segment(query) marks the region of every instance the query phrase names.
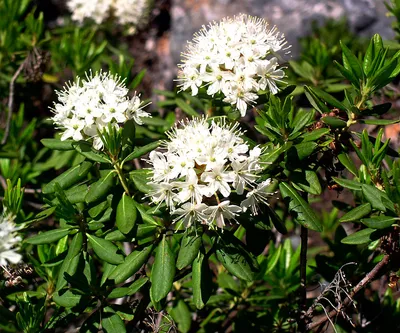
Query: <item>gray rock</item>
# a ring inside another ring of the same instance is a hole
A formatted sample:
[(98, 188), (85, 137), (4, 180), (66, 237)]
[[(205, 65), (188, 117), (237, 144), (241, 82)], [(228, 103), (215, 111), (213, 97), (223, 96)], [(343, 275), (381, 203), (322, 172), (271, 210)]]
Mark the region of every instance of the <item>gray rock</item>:
[(216, 21), (226, 16), (232, 16), (239, 13), (245, 13), (264, 18), (273, 25), (277, 26), (279, 30), (284, 33), (288, 41), (292, 46), (292, 54), (295, 58), (299, 51), (298, 38), (310, 34), (312, 20), (322, 23), (328, 19), (339, 19), (347, 15), (350, 27), (353, 31), (365, 36), (371, 36), (375, 33), (380, 33), (383, 38), (393, 38), (394, 34), (390, 27), (390, 20), (386, 15), (387, 11), (382, 0), (250, 0), (246, 1), (240, 0), (177, 0), (172, 3), (171, 14), (171, 48), (172, 58), (175, 63), (180, 62), (180, 54), (185, 48), (187, 41), (192, 39), (192, 35), (203, 26), (214, 20)]

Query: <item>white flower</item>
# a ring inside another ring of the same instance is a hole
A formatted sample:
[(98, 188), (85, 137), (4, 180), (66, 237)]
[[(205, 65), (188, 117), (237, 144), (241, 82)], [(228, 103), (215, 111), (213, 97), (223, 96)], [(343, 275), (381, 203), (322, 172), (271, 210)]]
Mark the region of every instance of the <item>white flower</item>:
[[(221, 228), (225, 227), (225, 220), (235, 220), (236, 216), (247, 209), (240, 208), (240, 203), (246, 199), (246, 194), (254, 190), (257, 186), (257, 181), (262, 170), (260, 161), (261, 149), (257, 147), (250, 149), (241, 137), (242, 133), (238, 129), (238, 123), (229, 126), (225, 118), (220, 118), (218, 123), (202, 118), (182, 122), (180, 127), (176, 127), (167, 133), (169, 140), (164, 142), (164, 151), (151, 151), (148, 162), (152, 167), (151, 185), (154, 189), (148, 194), (153, 202), (159, 205), (164, 202), (173, 215), (178, 215), (173, 222), (180, 221), (187, 227), (196, 222), (202, 224), (215, 225)], [(233, 197), (232, 192), (237, 192)]]
[(231, 201), (227, 200), (222, 202), (215, 206), (211, 206), (206, 209), (204, 213), (208, 215), (208, 219), (211, 221), (216, 221), (216, 223), (217, 227), (222, 228), (225, 226), (225, 218), (229, 220), (233, 219), (242, 211), (241, 207), (234, 205), (230, 205), (230, 202)]
[(258, 213), (260, 203), (262, 203), (268, 205), (268, 197), (275, 193), (273, 193), (267, 192), (267, 187), (271, 184), (271, 180), (267, 178), (267, 180), (259, 184), (256, 189), (253, 190), (247, 193), (246, 198), (246, 199), (242, 201), (241, 206), (243, 210), (244, 211), (246, 211), (250, 206), (252, 213), (252, 215), (257, 215)]
[(18, 245), (21, 241), (21, 237), (19, 237), (16, 233), (18, 229), (14, 224), (12, 216), (3, 214), (0, 217), (0, 266), (3, 266), (7, 265), (7, 262), (14, 264), (18, 263), (22, 258), (20, 254), (16, 252)]
[(111, 17), (115, 17), (120, 25), (127, 25), (133, 28), (133, 32), (138, 27), (142, 26), (148, 19), (150, 8), (150, 0), (68, 0), (67, 5), (68, 9), (72, 12), (72, 19), (82, 24), (87, 19), (91, 19), (97, 24), (101, 24)]
[(284, 72), (279, 67), (278, 61), (274, 54), (279, 51), (284, 49), (286, 41), (283, 35), (279, 33), (275, 27), (270, 28), (265, 20), (241, 14), (232, 18), (224, 18), (219, 23), (213, 22), (208, 27), (204, 27), (193, 37), (193, 42), (189, 42), (185, 53), (182, 54), (183, 62), (179, 65), (180, 69), (179, 78), (181, 90), (190, 89), (193, 96), (198, 94), (200, 87), (207, 87), (206, 93), (211, 96), (221, 93), (223, 101), (230, 104), (240, 111), (241, 115), (244, 116), (249, 106), (254, 105), (258, 97), (257, 92), (268, 88), (274, 95), (279, 91), (276, 82), (283, 82)]
[(63, 132), (60, 140), (65, 140), (71, 138), (76, 141), (81, 140), (93, 139), (93, 145), (95, 149), (101, 149), (103, 145), (102, 141), (98, 135), (98, 131), (103, 131), (110, 123), (118, 129), (120, 125), (131, 119), (140, 125), (142, 124), (141, 117), (150, 117), (150, 114), (141, 109), (147, 105), (141, 105), (140, 98), (136, 95), (131, 99), (127, 96), (128, 90), (120, 77), (101, 72), (94, 75), (87, 75), (86, 80), (77, 79), (75, 83), (67, 85), (63, 91), (57, 91), (59, 103), (55, 103), (52, 111), (54, 114), (53, 121)]

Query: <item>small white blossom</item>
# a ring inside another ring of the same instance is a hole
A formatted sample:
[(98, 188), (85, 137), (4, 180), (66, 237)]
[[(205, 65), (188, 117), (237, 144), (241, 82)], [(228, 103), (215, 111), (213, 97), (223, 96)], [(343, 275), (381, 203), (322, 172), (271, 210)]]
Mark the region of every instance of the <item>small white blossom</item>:
[(284, 35), (279, 33), (275, 27), (270, 28), (267, 22), (262, 19), (241, 14), (232, 18), (227, 17), (218, 22), (210, 23), (209, 27), (204, 27), (194, 36), (193, 41), (188, 43), (186, 52), (182, 54), (183, 59), (180, 65), (179, 81), (182, 90), (190, 89), (193, 96), (198, 94), (200, 87), (207, 87), (206, 94), (212, 96), (220, 94), (223, 101), (231, 105), (240, 111), (241, 115), (244, 116), (249, 106), (254, 105), (258, 97), (257, 92), (268, 89), (275, 95), (278, 91), (277, 82), (281, 82), (285, 75), (278, 63), (278, 59), (274, 55), (277, 51), (288, 49)]
[(261, 151), (259, 147), (250, 148), (241, 137), (242, 133), (238, 130), (238, 123), (232, 126), (228, 125), (223, 117), (219, 123), (202, 118), (186, 122), (167, 133), (169, 140), (164, 142), (164, 152), (152, 151), (147, 162), (152, 165), (152, 176), (150, 184), (153, 189), (149, 195), (154, 203), (160, 205), (163, 201), (174, 215), (178, 215), (173, 222), (181, 221), (187, 228), (195, 222), (223, 228), (226, 220), (233, 220), (248, 207), (245, 203), (241, 208), (240, 203), (246, 200), (246, 194), (250, 193), (257, 188), (257, 181), (262, 170), (260, 159)]
[(259, 184), (258, 184), (257, 188), (247, 193), (246, 198), (246, 199), (242, 201), (241, 206), (243, 210), (244, 211), (251, 207), (252, 215), (257, 215), (258, 213), (260, 203), (268, 205), (268, 198), (275, 193), (267, 192), (267, 187), (271, 184), (271, 180), (269, 179)]
[(106, 21), (108, 18), (113, 17), (122, 25), (127, 25), (133, 29), (133, 33), (137, 27), (141, 27), (148, 19), (150, 8), (150, 0), (68, 0), (67, 5), (68, 9), (72, 12), (72, 19), (82, 24), (87, 19), (93, 20), (96, 24), (100, 24)]
[(127, 96), (128, 90), (120, 77), (101, 72), (94, 75), (87, 75), (87, 80), (81, 80), (77, 78), (76, 82), (69, 85), (63, 90), (57, 92), (58, 98), (58, 103), (55, 103), (52, 111), (54, 114), (53, 121), (57, 127), (63, 130), (61, 140), (65, 140), (71, 138), (76, 141), (82, 140), (93, 139), (93, 145), (95, 149), (101, 149), (103, 145), (102, 141), (98, 135), (98, 131), (103, 131), (110, 123), (118, 129), (120, 124), (132, 119), (141, 126), (143, 117), (150, 117), (150, 114), (144, 111), (139, 98), (136, 93), (132, 99)]
[(21, 241), (21, 237), (16, 234), (18, 229), (15, 225), (12, 216), (3, 214), (0, 217), (0, 266), (4, 266), (8, 263), (17, 264), (23, 257), (17, 252), (18, 245)]

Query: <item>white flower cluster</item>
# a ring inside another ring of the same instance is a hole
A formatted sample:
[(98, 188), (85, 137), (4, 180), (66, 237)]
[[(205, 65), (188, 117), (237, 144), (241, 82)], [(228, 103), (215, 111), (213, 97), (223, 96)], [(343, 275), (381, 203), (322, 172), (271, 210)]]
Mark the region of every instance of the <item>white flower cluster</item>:
[(148, 0), (70, 0), (66, 3), (69, 9), (72, 13), (72, 20), (82, 23), (86, 19), (91, 19), (95, 21), (95, 23), (100, 24), (108, 19), (108, 17), (113, 16), (117, 19), (119, 24), (124, 25), (139, 26), (144, 23), (148, 15), (150, 5)]
[[(238, 123), (230, 127), (223, 119), (219, 125), (213, 121), (209, 124), (205, 118), (189, 121), (180, 128), (176, 128), (167, 134), (170, 140), (165, 142), (166, 152), (151, 151), (148, 162), (152, 165), (153, 176), (150, 183), (154, 190), (149, 194), (153, 202), (158, 204), (165, 202), (173, 215), (178, 215), (174, 222), (181, 220), (187, 227), (196, 222), (211, 225), (215, 222), (218, 227), (223, 228), (225, 224), (225, 219), (229, 220), (250, 208), (252, 213), (257, 214), (259, 202), (267, 204), (267, 197), (271, 194), (266, 191), (266, 187), (270, 184), (270, 180), (265, 181), (257, 184), (262, 167), (260, 160), (261, 149), (257, 147), (251, 149), (239, 135), (243, 134), (237, 129)], [(234, 191), (235, 195), (231, 195)]]
[(55, 104), (52, 110), (55, 115), (52, 119), (56, 125), (64, 131), (60, 140), (64, 140), (71, 138), (76, 141), (81, 140), (93, 139), (93, 145), (95, 149), (102, 149), (103, 143), (98, 135), (98, 131), (103, 131), (111, 123), (116, 127), (130, 119), (132, 119), (141, 126), (142, 122), (141, 117), (150, 117), (150, 114), (142, 110), (144, 106), (137, 95), (130, 99), (127, 95), (128, 90), (120, 77), (101, 72), (94, 75), (88, 75), (86, 80), (77, 79), (73, 84), (69, 85), (63, 90), (57, 92), (59, 102)]
[(199, 87), (207, 86), (206, 93), (211, 96), (222, 93), (223, 101), (236, 107), (244, 117), (249, 104), (253, 104), (258, 97), (257, 92), (261, 90), (268, 90), (275, 94), (279, 91), (276, 82), (281, 82), (285, 75), (284, 71), (279, 66), (278, 59), (272, 55), (284, 48), (286, 41), (283, 34), (279, 33), (275, 27), (270, 28), (265, 20), (242, 14), (233, 18), (225, 18), (218, 23), (211, 23), (208, 28), (204, 27), (196, 34), (192, 42), (188, 43), (187, 51), (182, 54), (183, 58), (182, 64), (179, 65), (180, 69), (179, 80), (182, 91), (190, 88), (193, 96), (198, 94)]
[(15, 225), (12, 216), (3, 213), (0, 217), (0, 266), (4, 266), (8, 264), (6, 262), (15, 264), (19, 262), (22, 258), (20, 254), (16, 252), (16, 247), (21, 241), (21, 237), (18, 236), (16, 232), (18, 229)]

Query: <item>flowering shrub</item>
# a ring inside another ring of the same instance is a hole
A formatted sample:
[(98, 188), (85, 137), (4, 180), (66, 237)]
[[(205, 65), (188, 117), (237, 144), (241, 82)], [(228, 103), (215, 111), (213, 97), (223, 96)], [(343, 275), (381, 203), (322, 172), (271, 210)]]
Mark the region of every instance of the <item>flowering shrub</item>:
[(179, 80), (182, 91), (190, 88), (193, 96), (198, 94), (200, 87), (207, 87), (206, 94), (213, 97), (222, 96), (223, 101), (232, 105), (240, 111), (242, 117), (245, 115), (249, 105), (254, 105), (258, 97), (257, 93), (261, 90), (267, 90), (274, 94), (278, 92), (277, 82), (282, 82), (285, 74), (279, 64), (275, 54), (285, 48), (286, 42), (284, 35), (279, 33), (275, 27), (270, 28), (267, 22), (262, 19), (242, 14), (233, 18), (225, 18), (220, 22), (210, 24), (207, 30), (206, 26), (195, 35), (193, 42), (189, 42), (187, 49), (183, 54), (183, 62), (180, 66)]
[(21, 237), (17, 233), (18, 228), (16, 226), (11, 215), (3, 213), (0, 217), (0, 266), (4, 266), (8, 263), (16, 264), (21, 261), (22, 257), (16, 250), (21, 241)]
[(148, 0), (72, 0), (68, 0), (67, 5), (72, 14), (72, 19), (82, 24), (87, 19), (93, 20), (96, 24), (100, 24), (106, 21), (110, 16), (114, 16), (119, 24), (124, 25), (128, 25), (132, 27), (139, 27), (146, 22), (149, 10), (150, 4)]
[[(194, 119), (186, 124), (182, 123), (182, 128), (176, 128), (168, 134), (170, 141), (165, 142), (166, 153), (154, 151), (150, 152), (149, 161), (153, 168), (151, 199), (156, 203), (164, 201), (174, 215), (180, 215), (174, 220), (183, 223), (189, 228), (193, 222), (211, 225), (215, 221), (217, 226), (221, 228), (225, 226), (224, 219), (234, 219), (237, 214), (251, 207), (253, 214), (257, 214), (257, 207), (260, 200), (265, 203), (268, 194), (265, 187), (270, 183), (269, 179), (257, 185), (260, 173), (263, 169), (260, 160), (261, 149), (257, 147), (250, 149), (241, 137), (242, 133), (237, 129), (237, 125), (229, 125), (224, 122), (220, 124), (212, 121), (211, 125), (204, 119)], [(242, 199), (234, 203), (230, 197), (232, 191), (241, 196), (246, 195), (247, 199)]]
[(143, 106), (139, 98), (136, 94), (131, 99), (127, 96), (128, 90), (125, 86), (120, 77), (111, 75), (110, 73), (97, 73), (93, 76), (91, 73), (86, 80), (81, 80), (78, 78), (76, 82), (68, 86), (62, 91), (57, 91), (59, 103), (55, 103), (53, 110), (54, 116), (52, 119), (56, 125), (64, 131), (61, 137), (61, 141), (70, 138), (76, 141), (89, 139), (93, 141), (93, 147), (97, 149), (102, 149), (103, 143), (98, 133), (103, 131), (110, 124), (116, 128), (130, 119), (132, 119), (138, 124), (142, 124), (141, 117), (150, 117), (150, 114), (142, 110)]
[[(126, 40), (97, 27), (64, 25), (56, 29), (26, 0), (0, 0), (0, 104), (2, 123), (0, 130), (0, 201), (3, 213), (0, 218), (0, 332), (61, 332), (68, 331), (117, 333), (132, 332), (293, 332), (324, 331), (329, 324), (338, 332), (353, 331), (390, 332), (400, 330), (399, 301), (395, 293), (399, 277), (400, 155), (387, 137), (399, 120), (395, 113), (400, 93), (396, 87), (400, 70), (399, 44), (388, 49), (377, 34), (365, 46), (361, 40), (355, 43), (345, 26), (320, 28), (314, 37), (301, 40), (306, 51), (284, 71), (277, 53), (286, 49), (285, 38), (263, 20), (243, 15), (213, 23), (199, 32), (185, 54), (180, 73), (180, 91), (154, 91), (162, 96), (149, 114), (139, 95), (128, 90), (140, 89), (144, 68), (135, 76)], [(128, 18), (132, 2), (102, 1), (74, 2), (82, 15), (102, 21), (111, 15)], [(394, 15), (400, 10), (394, 0), (388, 6)], [(77, 76), (76, 81), (57, 91), (64, 81)], [(50, 92), (57, 90), (53, 107), (49, 109)], [(253, 112), (238, 120), (251, 105)], [(328, 282), (326, 288), (318, 292), (319, 284)], [(306, 291), (315, 289), (316, 298)], [(369, 284), (379, 278), (380, 284)]]

